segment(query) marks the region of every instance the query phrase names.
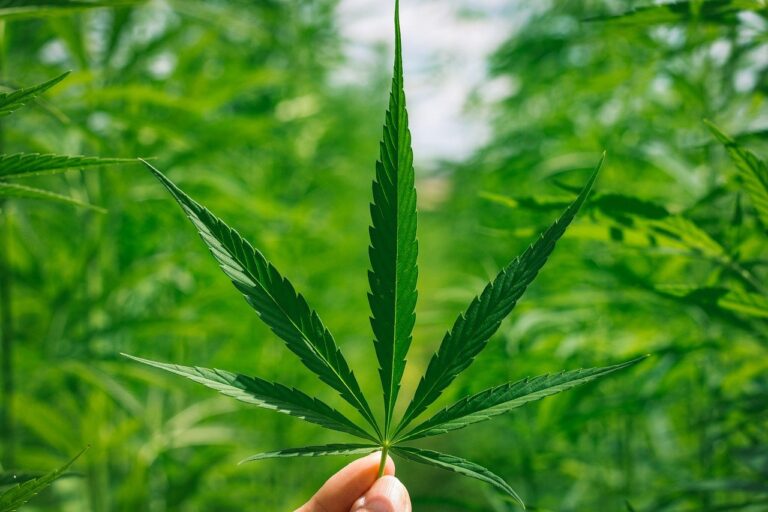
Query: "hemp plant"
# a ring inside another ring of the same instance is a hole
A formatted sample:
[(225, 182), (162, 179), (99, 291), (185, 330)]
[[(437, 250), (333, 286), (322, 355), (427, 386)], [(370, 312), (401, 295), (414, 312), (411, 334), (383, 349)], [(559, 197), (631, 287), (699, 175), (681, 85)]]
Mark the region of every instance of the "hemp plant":
[(639, 362), (643, 357), (611, 366), (570, 371), (506, 383), (466, 397), (414, 425), (416, 421), (462, 371), (470, 366), (538, 273), (589, 194), (599, 172), (600, 163), (572, 204), (532, 245), (500, 271), (458, 318), (442, 340), (402, 417), (396, 418), (395, 409), (415, 321), (418, 245), (416, 236), (417, 212), (413, 160), (404, 89), (398, 1), (395, 5), (395, 56), (392, 86), (372, 189), (370, 240), (369, 302), (370, 317), (383, 392), (383, 421), (378, 420), (330, 331), (283, 274), (239, 234), (203, 206), (193, 200), (151, 164), (144, 163), (175, 198), (195, 227), (226, 275), (263, 320), (303, 364), (358, 411), (362, 421), (354, 421), (322, 401), (292, 387), (228, 371), (170, 364), (129, 356), (135, 360), (187, 378), (239, 400), (296, 417), (362, 439), (365, 443), (344, 443), (293, 448), (253, 455), (242, 462), (283, 457), (367, 454), (381, 449), (380, 476), (389, 453), (415, 462), (435, 466), (489, 483), (524, 507), (521, 497), (501, 478), (480, 465), (453, 455), (412, 447), (405, 443), (467, 427), (534, 401), (589, 382)]

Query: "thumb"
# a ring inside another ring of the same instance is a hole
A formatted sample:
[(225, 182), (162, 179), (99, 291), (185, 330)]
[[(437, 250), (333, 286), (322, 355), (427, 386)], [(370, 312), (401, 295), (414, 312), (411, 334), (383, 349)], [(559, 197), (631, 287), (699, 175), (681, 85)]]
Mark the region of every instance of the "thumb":
[(410, 498), (407, 490), (401, 482), (394, 476), (383, 476), (377, 480), (364, 496), (355, 502), (350, 512), (411, 512), (412, 508)]

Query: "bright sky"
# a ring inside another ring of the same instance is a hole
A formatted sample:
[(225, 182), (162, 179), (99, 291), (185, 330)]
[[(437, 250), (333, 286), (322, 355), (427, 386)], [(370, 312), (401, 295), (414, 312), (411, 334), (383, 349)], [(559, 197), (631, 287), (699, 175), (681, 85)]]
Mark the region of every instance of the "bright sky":
[[(489, 128), (481, 115), (471, 116), (465, 113), (465, 105), (471, 93), (478, 89), (483, 98), (490, 100), (505, 94), (509, 84), (498, 81), (488, 83), (486, 76), (487, 58), (525, 19), (516, 0), (401, 0), (401, 21), (403, 36), (405, 80), (415, 157), (422, 162), (465, 157), (486, 139)], [(385, 44), (392, 48), (394, 0), (341, 0), (338, 13), (341, 31), (347, 42), (347, 50), (350, 61), (347, 68), (339, 71), (353, 80), (356, 73), (366, 73), (376, 62), (375, 45)]]

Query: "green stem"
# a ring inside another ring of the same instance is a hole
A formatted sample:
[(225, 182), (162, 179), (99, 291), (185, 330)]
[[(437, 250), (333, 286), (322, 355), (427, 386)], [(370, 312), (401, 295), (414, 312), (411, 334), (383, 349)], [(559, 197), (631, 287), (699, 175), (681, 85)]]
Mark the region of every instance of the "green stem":
[[(2, 398), (2, 408), (0, 412), (0, 434), (3, 440), (4, 447), (2, 455), (2, 464), (6, 468), (15, 466), (14, 455), (15, 443), (13, 409), (14, 380), (13, 375), (13, 327), (12, 323), (11, 272), (9, 257), (10, 239), (10, 220), (6, 201), (1, 201), (0, 206), (0, 349), (2, 369), (2, 383), (0, 387), (0, 394)], [(5, 55), (5, 23), (0, 20), (0, 80), (3, 80)], [(4, 151), (3, 127), (0, 123), (0, 153)]]
[(377, 478), (381, 478), (383, 476), (388, 454), (388, 451), (390, 446), (387, 441), (383, 446), (381, 458)]

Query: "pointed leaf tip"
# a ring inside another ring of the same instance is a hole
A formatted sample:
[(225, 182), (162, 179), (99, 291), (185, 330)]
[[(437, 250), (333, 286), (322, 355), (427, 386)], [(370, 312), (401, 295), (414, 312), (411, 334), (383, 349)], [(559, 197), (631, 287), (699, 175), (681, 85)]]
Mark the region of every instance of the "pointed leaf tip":
[(368, 296), (371, 313), (370, 319), (384, 397), (384, 438), (389, 437), (391, 423), (415, 323), (418, 242), (416, 237), (417, 213), (413, 155), (403, 83), (402, 56), (400, 41), (399, 18), (396, 5), (395, 22), (396, 34), (394, 67), (389, 99), (372, 190), (373, 199), (370, 208), (371, 218), (369, 255), (370, 269), (368, 276), (370, 291)]
[(0, 118), (9, 115), (37, 97), (60, 82), (69, 75), (68, 71), (58, 76), (43, 83), (33, 86), (19, 89), (5, 93), (0, 93)]

